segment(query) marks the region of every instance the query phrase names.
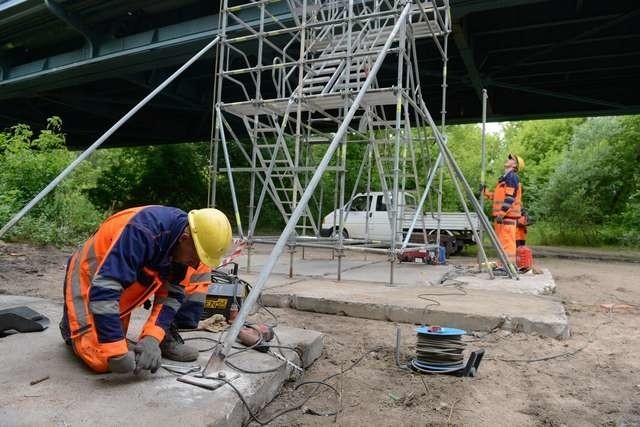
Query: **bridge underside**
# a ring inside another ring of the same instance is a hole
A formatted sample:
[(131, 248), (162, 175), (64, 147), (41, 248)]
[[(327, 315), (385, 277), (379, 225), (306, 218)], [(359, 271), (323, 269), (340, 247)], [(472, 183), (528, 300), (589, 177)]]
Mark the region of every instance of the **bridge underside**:
[[(39, 128), (50, 115), (61, 115), (70, 146), (82, 147), (90, 143), (182, 63), (217, 34), (219, 2), (207, 0), (54, 0), (0, 0), (0, 129), (18, 123), (28, 123)], [(447, 119), (449, 123), (477, 122), (480, 118), (480, 93), (482, 88), (488, 88), (490, 97), (488, 118), (492, 121), (578, 116), (640, 113), (638, 73), (640, 69), (640, 6), (633, 0), (609, 2), (593, 0), (450, 0), (454, 23), (448, 66)], [(197, 63), (116, 134), (107, 146), (197, 141), (209, 140), (211, 120), (213, 54)], [(418, 48), (423, 93), (430, 111), (439, 112), (441, 88), (433, 77), (442, 75), (440, 56), (431, 40), (421, 39)], [(290, 20), (283, 7), (281, 14), (276, 6), (273, 10), (273, 20)], [(389, 69), (382, 78), (394, 79), (397, 71)]]

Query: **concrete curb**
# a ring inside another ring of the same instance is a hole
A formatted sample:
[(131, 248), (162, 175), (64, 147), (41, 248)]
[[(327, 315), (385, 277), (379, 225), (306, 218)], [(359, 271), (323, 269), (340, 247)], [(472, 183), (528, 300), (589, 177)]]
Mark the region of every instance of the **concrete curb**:
[(579, 249), (575, 250), (567, 248), (562, 248), (538, 246), (533, 246), (532, 249), (535, 257), (539, 257), (543, 258), (548, 257), (553, 257), (566, 259), (587, 260), (610, 261), (633, 263), (640, 263), (640, 254), (629, 254), (614, 252), (601, 252), (590, 250), (583, 251)]
[[(513, 295), (494, 292), (474, 292), (464, 296), (466, 302), (462, 305), (459, 297), (436, 297), (439, 305), (434, 304), (428, 308), (429, 301), (419, 300), (414, 295), (425, 292), (424, 288), (408, 290), (412, 295), (408, 298), (398, 296), (398, 292), (406, 292), (407, 288), (387, 288), (388, 294), (378, 288), (365, 297), (362, 293), (361, 285), (343, 283), (338, 285), (328, 284), (311, 292), (297, 284), (272, 291), (268, 289), (262, 295), (263, 303), (271, 307), (290, 308), (305, 311), (403, 323), (422, 324), (426, 323), (444, 325), (461, 328), (470, 331), (488, 331), (498, 328), (515, 332), (534, 333), (559, 339), (568, 338), (570, 333), (567, 317), (563, 306), (558, 302), (540, 297), (528, 295)], [(357, 289), (348, 296), (346, 292), (329, 295), (338, 289), (349, 288), (355, 285)], [(486, 301), (495, 301), (496, 311), (487, 310), (485, 306)], [(517, 299), (520, 303), (516, 307), (511, 303)]]

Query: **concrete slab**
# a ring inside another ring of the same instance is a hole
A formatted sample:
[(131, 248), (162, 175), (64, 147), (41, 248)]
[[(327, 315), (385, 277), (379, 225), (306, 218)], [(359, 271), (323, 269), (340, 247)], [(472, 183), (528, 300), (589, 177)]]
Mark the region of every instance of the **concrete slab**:
[(531, 271), (519, 275), (519, 280), (514, 280), (504, 277), (495, 277), (492, 281), (487, 273), (480, 273), (472, 276), (468, 275), (464, 275), (458, 276), (451, 280), (445, 280), (442, 284), (458, 284), (467, 289), (485, 290), (534, 295), (550, 295), (556, 292), (556, 284), (549, 270), (542, 267), (539, 274), (535, 274)]
[[(162, 369), (155, 374), (148, 373), (139, 375), (93, 374), (75, 357), (60, 338), (57, 326), (62, 310), (61, 305), (44, 299), (0, 295), (0, 309), (22, 305), (26, 305), (50, 318), (52, 326), (43, 332), (11, 335), (0, 339), (0, 426), (67, 425), (135, 426), (194, 425), (223, 426), (240, 425), (248, 419), (248, 412), (235, 393), (227, 386), (211, 391), (178, 382), (175, 376)], [(268, 354), (248, 351), (228, 359), (237, 365), (253, 370), (277, 368), (274, 372), (263, 374), (244, 374), (234, 382), (254, 412), (276, 397), (282, 385), (292, 375), (292, 368)], [(309, 366), (322, 352), (322, 335), (317, 332), (279, 326), (276, 331), (282, 344), (304, 350), (304, 364)], [(136, 333), (147, 312), (135, 312), (130, 330)], [(202, 353), (196, 364), (204, 365), (210, 353)], [(294, 361), (296, 353), (285, 350), (285, 356)], [(29, 383), (47, 376), (47, 380), (34, 385)], [(203, 347), (208, 347), (210, 342), (202, 342)], [(197, 332), (210, 337), (216, 335)]]
[[(454, 283), (469, 289), (509, 292), (534, 295), (548, 295), (555, 292), (556, 285), (549, 270), (542, 268), (542, 274), (527, 273), (520, 275), (519, 280), (497, 277), (491, 281), (487, 273), (476, 273), (471, 265), (457, 265), (454, 260), (447, 265), (428, 265), (421, 263), (398, 263), (394, 265), (394, 287), (436, 285), (447, 283)], [(309, 278), (337, 280), (337, 261), (331, 259), (329, 251), (310, 253), (303, 260), (300, 249), (294, 255), (292, 270), (294, 277), (288, 277), (291, 264), (288, 252), (282, 255), (275, 266), (272, 274), (279, 277), (277, 282), (300, 280)], [(352, 255), (342, 260), (341, 281), (358, 281), (379, 284), (388, 284), (390, 280), (390, 267), (384, 255), (368, 254), (366, 260), (363, 255), (357, 256)], [(259, 253), (251, 255), (251, 273), (247, 274), (244, 267), (241, 274), (254, 278), (266, 262), (268, 255)], [(246, 266), (246, 255), (235, 260), (242, 267)]]
[[(564, 306), (554, 299), (541, 297), (555, 292), (556, 285), (549, 270), (543, 268), (541, 274), (525, 273), (518, 280), (497, 277), (491, 281), (487, 273), (474, 272), (473, 261), (465, 260), (466, 264), (453, 261), (448, 265), (436, 266), (419, 263), (400, 263), (394, 265), (394, 287), (389, 287), (390, 267), (384, 254), (349, 254), (343, 259), (341, 281), (337, 283), (337, 261), (332, 259), (329, 251), (306, 250), (304, 260), (299, 248), (291, 262), (289, 252), (282, 255), (267, 282), (263, 295), (263, 303), (272, 306), (382, 320), (420, 324), (427, 323), (458, 327), (472, 331), (488, 331), (497, 327), (508, 330), (539, 334), (559, 338), (569, 337), (569, 328)], [(236, 259), (241, 268), (241, 277), (251, 283), (255, 281), (260, 270), (268, 258), (266, 253), (253, 253), (251, 257), (251, 273), (246, 273), (246, 255)], [(291, 266), (293, 277), (287, 276)], [(433, 300), (420, 299), (418, 295)]]
[(528, 333), (533, 333), (556, 338), (565, 338), (569, 336), (568, 320), (563, 305), (559, 302), (547, 297), (504, 292), (437, 286), (406, 286), (394, 287), (357, 282), (334, 282), (327, 280), (310, 279), (270, 286), (263, 292), (262, 299), (266, 305), (277, 307), (291, 307), (299, 310), (416, 324), (434, 324), (460, 328), (470, 331), (488, 331), (497, 328)]

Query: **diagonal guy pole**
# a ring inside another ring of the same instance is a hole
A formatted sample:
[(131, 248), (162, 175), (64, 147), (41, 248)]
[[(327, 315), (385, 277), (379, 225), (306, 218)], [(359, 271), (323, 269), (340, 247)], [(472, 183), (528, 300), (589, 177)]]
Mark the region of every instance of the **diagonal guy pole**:
[(90, 155), (117, 130), (145, 105), (174, 80), (215, 45), (219, 42), (219, 37), (216, 37), (157, 87), (129, 111), (71, 163), (38, 194), (0, 229), (0, 239), (21, 219), (37, 204), (53, 190), (67, 176), (84, 160)]

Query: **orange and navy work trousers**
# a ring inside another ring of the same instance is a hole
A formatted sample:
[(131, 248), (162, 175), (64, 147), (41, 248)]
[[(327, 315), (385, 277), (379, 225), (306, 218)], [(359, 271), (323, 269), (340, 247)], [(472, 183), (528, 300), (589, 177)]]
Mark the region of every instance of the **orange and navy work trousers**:
[(501, 224), (494, 221), (494, 229), (502, 248), (504, 251), (510, 263), (515, 265), (516, 261), (516, 220), (505, 218)]
[[(91, 323), (91, 313), (87, 309), (87, 328), (79, 334), (72, 334), (69, 325), (67, 310), (65, 309), (60, 327), (62, 335), (66, 343), (72, 346), (75, 354), (81, 359), (93, 370), (97, 372), (108, 372), (108, 358), (124, 354), (128, 351), (125, 342), (105, 343), (99, 343), (97, 330)], [(174, 322), (178, 328), (196, 328), (203, 312), (205, 298), (211, 281), (211, 270), (202, 263), (197, 270), (190, 268), (181, 284), (184, 288), (185, 298), (181, 305), (177, 309)], [(154, 298), (154, 304), (149, 317), (140, 336), (151, 335), (161, 341), (164, 334), (160, 335), (153, 329), (158, 327), (153, 325), (154, 319), (157, 318), (162, 306), (167, 303), (167, 293), (162, 286), (158, 283), (146, 292), (146, 296)], [(131, 309), (122, 313), (120, 318), (122, 330), (127, 333), (131, 313)], [(131, 306), (131, 302), (123, 298), (120, 303), (120, 307)], [(134, 301), (135, 306), (143, 305), (146, 300)]]
[(516, 228), (516, 246), (518, 247), (525, 246), (526, 242), (527, 230), (527, 226), (525, 225), (518, 225)]

